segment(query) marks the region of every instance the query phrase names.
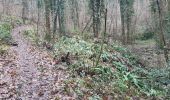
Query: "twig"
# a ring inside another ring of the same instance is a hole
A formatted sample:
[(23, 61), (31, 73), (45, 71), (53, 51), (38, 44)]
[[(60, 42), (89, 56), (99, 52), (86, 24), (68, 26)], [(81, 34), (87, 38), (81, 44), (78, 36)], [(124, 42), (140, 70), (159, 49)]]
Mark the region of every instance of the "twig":
[(14, 60), (2, 59), (0, 59), (0, 61), (14, 61)]

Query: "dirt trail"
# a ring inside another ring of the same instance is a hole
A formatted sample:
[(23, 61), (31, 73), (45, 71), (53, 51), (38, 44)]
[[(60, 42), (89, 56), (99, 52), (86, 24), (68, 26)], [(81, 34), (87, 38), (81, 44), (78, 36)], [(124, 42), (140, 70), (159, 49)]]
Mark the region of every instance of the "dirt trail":
[(71, 99), (70, 97), (65, 94), (63, 94), (63, 86), (62, 82), (67, 78), (67, 72), (63, 69), (62, 68), (62, 64), (58, 70), (57, 67), (55, 67), (51, 57), (49, 55), (46, 51), (42, 51), (31, 45), (31, 43), (24, 39), (23, 34), (22, 36), (23, 31), (30, 28), (30, 26), (21, 26), (12, 30), (12, 36), (14, 40), (19, 44), (15, 47), (11, 47), (9, 52), (13, 55), (8, 59), (14, 59), (14, 61), (4, 62), (1, 64), (0, 71), (0, 76), (0, 100), (54, 100), (57, 96), (60, 100), (64, 100)]

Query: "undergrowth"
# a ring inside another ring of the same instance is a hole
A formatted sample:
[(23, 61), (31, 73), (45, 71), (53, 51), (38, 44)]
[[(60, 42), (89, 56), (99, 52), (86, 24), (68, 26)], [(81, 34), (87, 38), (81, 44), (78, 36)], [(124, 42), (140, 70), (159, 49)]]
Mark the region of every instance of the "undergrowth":
[(11, 34), (10, 33), (12, 28), (10, 24), (6, 23), (0, 23), (0, 55), (1, 55), (5, 54), (8, 49), (8, 46), (6, 45), (11, 39)]
[(12, 16), (2, 15), (1, 18), (2, 21), (6, 23), (8, 23), (13, 27), (15, 27), (23, 24), (22, 19), (20, 18), (16, 18), (18, 17)]
[(12, 40), (11, 32), (14, 27), (22, 24), (22, 21), (20, 19), (13, 16), (11, 16), (1, 15), (0, 26), (0, 53), (1, 55), (6, 53), (9, 47), (10, 44), (11, 46), (14, 42), (13, 38)]
[(36, 37), (35, 30), (33, 29), (29, 29), (24, 31), (24, 36), (31, 41), (35, 42), (38, 37)]
[(12, 28), (10, 24), (6, 23), (1, 23), (0, 26), (0, 40), (5, 41), (8, 39), (12, 38), (11, 37), (10, 33)]
[(9, 40), (10, 42), (12, 38), (10, 32), (11, 34), (11, 31), (14, 27), (22, 24), (22, 21), (20, 19), (13, 16), (9, 16), (3, 15), (1, 16), (0, 25), (0, 39), (1, 43), (4, 42), (8, 44)]
[(23, 33), (24, 37), (30, 41), (34, 44), (38, 46), (41, 46), (43, 42), (42, 38), (40, 36), (39, 38), (34, 28), (32, 28), (25, 30)]
[(101, 55), (99, 65), (95, 66), (96, 61), (99, 54), (100, 44), (90, 43), (85, 41), (78, 37), (73, 38), (61, 37), (54, 47), (54, 52), (56, 57), (60, 58), (61, 54), (65, 54), (70, 53), (69, 60), (70, 58), (70, 64), (68, 68), (70, 72), (70, 77), (65, 83), (65, 92), (69, 94), (70, 93), (76, 93), (79, 99), (100, 100), (100, 99), (112, 97), (114, 99), (121, 99), (144, 98), (155, 98), (157, 97), (168, 98), (170, 87), (169, 88), (170, 80), (170, 70), (167, 68), (162, 68), (162, 70), (158, 69), (149, 69), (143, 68), (143, 66), (139, 64), (136, 56), (130, 53), (127, 49), (123, 47), (119, 44), (114, 44), (114, 43), (110, 45), (104, 44), (103, 51)]

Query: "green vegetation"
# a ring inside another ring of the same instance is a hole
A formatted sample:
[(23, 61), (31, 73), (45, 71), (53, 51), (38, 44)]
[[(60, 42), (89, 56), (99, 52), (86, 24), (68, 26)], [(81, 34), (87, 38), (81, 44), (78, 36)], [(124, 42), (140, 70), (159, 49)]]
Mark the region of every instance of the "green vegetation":
[(5, 15), (1, 16), (1, 20), (3, 21), (0, 21), (0, 41), (3, 42), (1, 41), (5, 42), (9, 42), (10, 39), (11, 41), (11, 34), (10, 34), (13, 27), (17, 26), (22, 24), (22, 21), (20, 19), (13, 16), (3, 16)]
[(7, 51), (9, 48), (9, 46), (5, 45), (0, 43), (0, 56), (1, 56), (7, 53)]
[(3, 54), (5, 54), (9, 47), (8, 45), (10, 45), (12, 41), (12, 39), (11, 32), (13, 27), (17, 26), (22, 24), (22, 23), (18, 18), (11, 16), (1, 16), (1, 20), (3, 21), (0, 21), (0, 52), (1, 56)]
[(11, 34), (10, 33), (12, 28), (10, 24), (6, 23), (0, 23), (0, 55), (1, 55), (5, 54), (8, 49), (8, 46), (5, 44), (7, 44), (10, 39), (11, 41)]
[[(100, 44), (96, 44), (87, 42), (82, 40), (78, 37), (72, 38), (62, 37), (55, 45), (55, 55), (56, 55), (58, 59), (61, 55), (61, 54), (65, 54), (70, 51), (70, 61), (71, 65), (67, 66), (70, 72), (70, 76), (69, 80), (65, 81), (65, 92), (70, 93), (75, 92), (79, 97), (83, 98), (87, 96), (87, 97), (92, 98), (104, 98), (102, 97), (111, 95), (116, 99), (130, 99), (135, 96), (137, 97), (144, 98), (149, 98), (153, 96), (160, 96), (165, 97), (163, 96), (168, 96), (168, 91), (170, 88), (167, 87), (166, 84), (167, 81), (170, 74), (168, 71), (170, 69), (163, 69), (161, 70), (157, 69), (151, 70), (143, 68), (138, 62), (138, 59), (133, 55), (125, 48), (118, 44), (113, 44), (109, 46), (109, 45), (104, 44), (104, 47), (103, 52), (101, 56), (99, 65), (97, 67), (94, 65), (97, 60), (97, 55), (99, 55)], [(166, 75), (163, 74), (166, 73)]]
[(7, 23), (11, 25), (11, 27), (19, 26), (19, 25), (23, 24), (22, 20), (21, 19), (14, 16), (10, 16), (2, 15), (1, 18), (2, 22)]
[(11, 38), (11, 37), (10, 33), (12, 28), (10, 24), (6, 23), (2, 23), (4, 24), (0, 24), (0, 40), (5, 41)]
[(35, 42), (36, 41), (38, 37), (37, 37), (34, 29), (29, 29), (24, 31), (25, 38), (29, 39), (30, 41)]
[(141, 40), (145, 40), (152, 39), (154, 38), (155, 34), (154, 32), (146, 31), (142, 34)]
[[(13, 99), (20, 99), (24, 98), (35, 99), (55, 99), (53, 98), (64, 100), (67, 96), (77, 100), (145, 100), (170, 99), (170, 66), (169, 61), (170, 41), (169, 37), (170, 29), (170, 0), (87, 0), (3, 0), (0, 3), (2, 7), (0, 18), (0, 68), (9, 64), (9, 66), (5, 67), (1, 70), (8, 73), (2, 73), (2, 76), (9, 76), (13, 80), (9, 82), (4, 81), (0, 82), (0, 87), (4, 88), (4, 93), (0, 93), (0, 98), (6, 100), (6, 98)], [(17, 87), (21, 84), (19, 92), (9, 90), (11, 89), (5, 88), (9, 86)], [(37, 80), (35, 84), (29, 83), (33, 80)], [(17, 75), (21, 76), (18, 81), (16, 77)], [(14, 46), (10, 48), (10, 52), (7, 52), (10, 46)], [(13, 33), (11, 37), (11, 30), (14, 29)], [(6, 93), (8, 89), (9, 97)], [(14, 81), (19, 84), (13, 84)], [(16, 43), (12, 38), (15, 38)]]

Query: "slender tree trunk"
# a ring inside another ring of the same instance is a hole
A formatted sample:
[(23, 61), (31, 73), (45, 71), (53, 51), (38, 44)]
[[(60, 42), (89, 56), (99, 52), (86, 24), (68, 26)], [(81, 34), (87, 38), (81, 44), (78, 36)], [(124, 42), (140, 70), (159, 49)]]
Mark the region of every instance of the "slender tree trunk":
[(54, 17), (54, 21), (53, 30), (53, 40), (55, 38), (55, 34), (57, 29), (57, 20), (58, 16), (57, 11)]
[(28, 13), (28, 4), (26, 0), (22, 0), (22, 6), (23, 4), (22, 12), (22, 16), (23, 22), (25, 25), (26, 22), (26, 18), (28, 17), (25, 17), (29, 15), (27, 15)]
[(60, 36), (64, 36), (66, 32), (65, 31), (66, 27), (65, 26), (65, 11), (64, 13), (65, 5), (65, 0), (57, 0), (57, 10), (58, 18), (59, 30)]
[[(36, 37), (39, 37), (39, 27), (40, 15), (40, 8), (38, 6), (38, 11), (37, 20), (37, 24), (36, 22), (37, 26), (37, 30)], [(36, 43), (38, 44), (38, 39), (36, 39)]]
[(78, 10), (79, 8), (78, 1), (76, 0), (70, 0), (71, 8), (71, 15), (74, 26), (74, 28), (76, 31), (79, 27), (79, 14)]
[(132, 18), (134, 10), (133, 5), (134, 1), (132, 0), (126, 0), (126, 17), (127, 31), (127, 42), (128, 44), (132, 44), (132, 34), (131, 30), (132, 26), (131, 28), (132, 21)]
[(48, 0), (44, 0), (45, 4), (45, 14), (46, 28), (46, 38), (45, 36), (46, 40), (50, 41), (51, 39), (51, 33), (50, 20), (50, 4)]
[(100, 18), (101, 20), (100, 16), (100, 12), (101, 0), (97, 0), (96, 3), (96, 13), (95, 11), (96, 15), (96, 24), (95, 22), (96, 28), (96, 36), (98, 37), (99, 36), (100, 28), (100, 23), (101, 25)]
[(102, 38), (100, 51), (96, 61), (96, 66), (97, 68), (102, 54), (103, 52), (103, 47), (106, 35), (107, 27), (107, 9), (105, 9), (105, 18), (104, 31)]
[(131, 44), (132, 39), (131, 38), (131, 34), (132, 36), (131, 31), (131, 18), (129, 17), (132, 17), (127, 14), (127, 43), (130, 44)]
[(78, 1), (75, 0), (75, 8), (76, 18), (76, 22), (77, 24), (76, 23), (77, 28), (80, 28), (79, 21), (79, 6)]
[[(166, 41), (164, 35), (163, 22), (163, 13), (162, 15), (163, 7), (162, 9), (163, 5), (163, 2), (160, 0), (155, 1), (157, 2), (158, 9), (159, 17), (159, 26), (160, 30), (159, 35), (161, 44), (163, 48), (166, 47)], [(168, 63), (169, 59), (168, 56), (168, 52), (165, 48), (164, 50), (164, 54), (166, 62)]]
[(96, 6), (95, 2), (97, 1), (95, 0), (91, 0), (90, 4), (91, 3), (92, 4), (91, 8), (92, 6), (92, 10), (93, 24), (93, 29), (94, 37), (98, 37), (96, 29), (96, 7), (94, 6)]
[(102, 13), (104, 9), (103, 10), (104, 5), (103, 2), (105, 1), (101, 0), (90, 0), (90, 5), (89, 3), (90, 7), (91, 11), (92, 10), (93, 23), (92, 26), (93, 24), (93, 29), (94, 37), (97, 37), (98, 38), (100, 30), (101, 22), (101, 13)]
[(170, 15), (170, 0), (168, 0), (168, 11)]
[[(168, 8), (167, 15), (168, 21), (166, 27), (167, 28), (168, 38), (170, 38), (170, 33), (169, 35), (170, 31), (170, 0), (167, 0), (168, 4)], [(168, 43), (169, 45), (170, 43), (170, 39)]]
[(124, 44), (126, 44), (126, 40), (125, 29), (125, 9), (123, 5), (124, 5), (124, 1), (120, 0), (119, 0), (120, 8), (121, 20), (121, 24), (122, 28), (121, 26), (122, 34), (122, 44), (126, 45)]
[(53, 40), (53, 44), (54, 43), (56, 31), (57, 31), (57, 20), (58, 16), (57, 7), (57, 2), (58, 4), (57, 0), (53, 0), (51, 1), (51, 5), (52, 9), (51, 7), (52, 11), (53, 12), (51, 12), (53, 16), (53, 28), (52, 32), (53, 36), (52, 35)]
[(2, 10), (3, 8), (2, 13), (5, 14), (5, 5), (4, 0), (2, 0), (2, 7), (3, 5)]

